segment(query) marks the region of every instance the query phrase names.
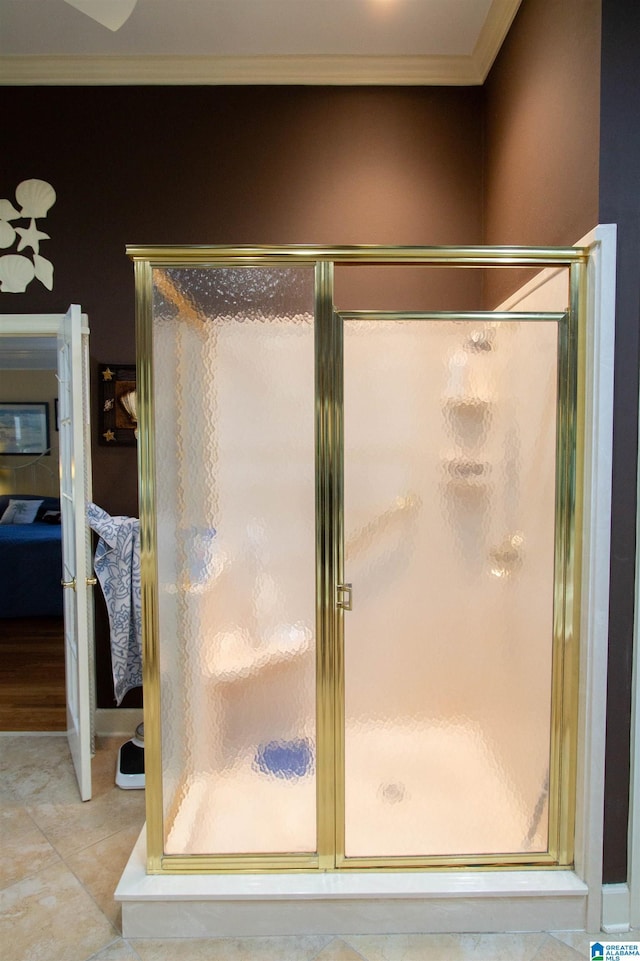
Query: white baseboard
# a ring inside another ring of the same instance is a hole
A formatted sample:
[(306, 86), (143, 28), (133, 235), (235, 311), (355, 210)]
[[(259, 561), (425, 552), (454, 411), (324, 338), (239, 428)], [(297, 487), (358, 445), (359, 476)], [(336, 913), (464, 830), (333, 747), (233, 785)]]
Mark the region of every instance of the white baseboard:
[(67, 737), (66, 731), (0, 731), (0, 737), (49, 737)]
[(604, 884), (602, 890), (602, 930), (609, 934), (624, 933), (630, 931), (630, 894), (628, 884), (623, 883), (617, 884)]
[(133, 736), (136, 728), (143, 720), (143, 708), (98, 709), (95, 712), (95, 732), (97, 736), (124, 735)]

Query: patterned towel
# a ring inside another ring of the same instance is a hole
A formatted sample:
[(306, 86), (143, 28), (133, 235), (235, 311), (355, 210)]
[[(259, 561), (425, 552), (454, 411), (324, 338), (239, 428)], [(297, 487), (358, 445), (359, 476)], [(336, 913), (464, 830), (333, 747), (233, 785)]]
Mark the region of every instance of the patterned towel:
[(91, 502), (86, 509), (89, 526), (100, 536), (94, 559), (94, 569), (102, 588), (109, 616), (112, 666), (116, 704), (120, 704), (125, 694), (131, 689), (142, 685), (142, 655), (140, 551), (139, 521), (135, 518), (119, 516), (113, 517)]

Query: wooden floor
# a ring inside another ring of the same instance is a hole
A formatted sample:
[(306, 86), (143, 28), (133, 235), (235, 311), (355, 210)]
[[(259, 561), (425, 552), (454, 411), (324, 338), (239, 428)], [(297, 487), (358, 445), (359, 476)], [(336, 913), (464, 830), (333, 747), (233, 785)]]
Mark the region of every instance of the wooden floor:
[(62, 731), (66, 729), (66, 707), (63, 618), (32, 618), (28, 619), (0, 619), (0, 731)]

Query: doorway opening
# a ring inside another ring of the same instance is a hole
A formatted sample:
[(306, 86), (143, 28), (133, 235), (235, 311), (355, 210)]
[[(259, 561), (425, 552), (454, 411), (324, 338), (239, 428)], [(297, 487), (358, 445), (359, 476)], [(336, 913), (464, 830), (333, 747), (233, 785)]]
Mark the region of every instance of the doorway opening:
[[(66, 727), (66, 706), (64, 664), (64, 639), (60, 577), (52, 573), (42, 591), (23, 581), (22, 590), (16, 590), (15, 567), (23, 563), (28, 547), (18, 545), (11, 550), (12, 580), (4, 577), (0, 601), (2, 658), (0, 705), (0, 731), (64, 731)], [(39, 522), (59, 498), (57, 433), (55, 417), (58, 393), (56, 343), (53, 337), (21, 337), (8, 335), (0, 338), (0, 368), (2, 378), (3, 426), (17, 423), (18, 431), (7, 432), (0, 443), (0, 518), (4, 513), (11, 497), (43, 499), (37, 514)], [(22, 430), (23, 420), (28, 426), (31, 410), (38, 431), (31, 438)], [(40, 528), (44, 532), (55, 539), (55, 530)]]

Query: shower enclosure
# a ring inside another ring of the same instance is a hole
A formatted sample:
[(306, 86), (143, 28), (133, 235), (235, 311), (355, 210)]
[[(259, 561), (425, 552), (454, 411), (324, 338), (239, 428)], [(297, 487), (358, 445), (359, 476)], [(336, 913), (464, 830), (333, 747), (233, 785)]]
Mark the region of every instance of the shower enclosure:
[[(583, 326), (581, 301), (586, 253), (580, 248), (200, 248), (128, 248), (136, 264), (148, 859), (149, 872), (405, 869), (469, 865), (565, 866), (572, 864), (577, 705), (579, 544)], [(488, 270), (555, 268), (561, 294), (542, 311), (485, 309), (482, 280)], [(464, 309), (437, 306), (458, 297)]]

